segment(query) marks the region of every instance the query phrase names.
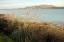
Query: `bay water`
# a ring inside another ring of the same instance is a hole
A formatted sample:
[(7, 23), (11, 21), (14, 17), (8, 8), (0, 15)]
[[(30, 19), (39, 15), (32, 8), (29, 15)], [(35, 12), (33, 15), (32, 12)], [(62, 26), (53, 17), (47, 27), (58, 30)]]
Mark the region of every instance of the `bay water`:
[[(33, 18), (36, 18), (37, 19), (37, 21), (43, 21), (43, 20), (47, 22), (51, 22), (51, 21), (60, 22), (64, 21), (64, 9), (40, 9), (41, 10), (33, 9), (33, 10), (31, 10), (29, 15), (34, 15)], [(23, 17), (26, 17), (24, 15), (26, 15), (26, 9), (16, 9), (16, 10), (13, 10), (11, 9), (11, 10), (0, 10), (0, 14), (7, 14), (8, 13), (8, 14), (12, 14), (12, 12), (15, 12), (15, 14), (19, 15), (20, 14), (20, 15), (23, 15)], [(34, 15), (35, 14), (35, 15)]]

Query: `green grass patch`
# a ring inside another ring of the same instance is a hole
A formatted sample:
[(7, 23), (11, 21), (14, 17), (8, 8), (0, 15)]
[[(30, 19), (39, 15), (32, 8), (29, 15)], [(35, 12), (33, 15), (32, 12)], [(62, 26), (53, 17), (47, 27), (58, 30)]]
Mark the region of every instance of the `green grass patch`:
[(13, 42), (13, 40), (6, 36), (0, 36), (0, 42)]

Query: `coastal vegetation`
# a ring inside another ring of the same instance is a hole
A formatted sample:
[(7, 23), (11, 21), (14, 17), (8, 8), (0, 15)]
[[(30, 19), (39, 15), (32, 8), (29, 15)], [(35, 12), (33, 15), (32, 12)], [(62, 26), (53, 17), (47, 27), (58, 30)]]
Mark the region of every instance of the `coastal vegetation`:
[[(25, 21), (20, 21), (16, 18), (14, 18), (14, 12), (12, 12), (12, 16), (10, 19), (9, 17), (5, 18), (0, 18), (0, 42), (64, 42), (64, 27), (61, 28), (60, 26), (56, 26), (52, 24), (54, 23), (49, 24), (49, 23), (42, 22), (38, 23), (39, 22), (32, 22), (34, 21), (30, 22), (29, 21), (29, 17), (28, 17), (30, 13), (31, 9), (26, 11), (28, 12), (27, 13)], [(7, 14), (7, 16), (8, 16), (8, 15)]]

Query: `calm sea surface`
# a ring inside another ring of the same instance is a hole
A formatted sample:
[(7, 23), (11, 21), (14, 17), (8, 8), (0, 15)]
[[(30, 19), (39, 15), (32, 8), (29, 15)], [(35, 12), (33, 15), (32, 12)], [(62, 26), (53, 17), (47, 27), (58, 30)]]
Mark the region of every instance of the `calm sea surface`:
[[(37, 18), (37, 20), (41, 21), (45, 20), (46, 21), (57, 21), (55, 22), (60, 21), (64, 21), (64, 9), (42, 9), (37, 11), (36, 9), (30, 11), (30, 16), (33, 15), (33, 17), (33, 18)], [(22, 10), (17, 9), (19, 10), (15, 10), (15, 15), (16, 14), (19, 15), (17, 14), (23, 15), (23, 18), (26, 13), (26, 10), (22, 9)], [(6, 14), (7, 13), (12, 14), (12, 13), (14, 10), (0, 10), (0, 14)], [(36, 14), (34, 15), (32, 14)]]

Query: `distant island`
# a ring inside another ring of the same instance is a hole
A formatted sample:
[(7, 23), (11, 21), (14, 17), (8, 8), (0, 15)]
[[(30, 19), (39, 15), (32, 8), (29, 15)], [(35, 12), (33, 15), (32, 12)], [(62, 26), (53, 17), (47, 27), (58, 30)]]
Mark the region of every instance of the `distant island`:
[[(60, 7), (52, 5), (38, 5), (40, 6), (35, 6), (25, 7), (24, 9), (30, 8), (37, 9), (64, 9), (64, 7)], [(23, 8), (19, 8), (17, 9), (21, 9)]]

